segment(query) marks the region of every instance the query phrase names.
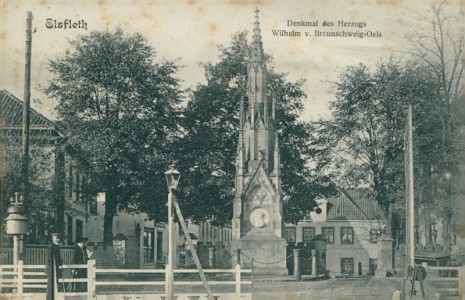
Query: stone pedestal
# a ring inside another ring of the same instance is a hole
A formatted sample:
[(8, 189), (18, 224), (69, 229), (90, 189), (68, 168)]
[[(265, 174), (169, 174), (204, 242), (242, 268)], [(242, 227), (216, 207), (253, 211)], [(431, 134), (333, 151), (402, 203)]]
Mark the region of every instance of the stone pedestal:
[(253, 259), (253, 266), (254, 276), (258, 275), (271, 276), (279, 276), (288, 275), (288, 271), (286, 267), (286, 240), (275, 236), (276, 235), (249, 235), (237, 240), (232, 241), (232, 245), (233, 249), (239, 249), (241, 253), (240, 259), (242, 268), (252, 268), (252, 257)]
[(378, 263), (376, 273), (376, 277), (380, 278), (385, 277), (388, 270), (392, 269), (392, 243), (393, 239), (390, 237), (386, 235), (382, 235), (378, 240), (377, 242), (378, 246)]

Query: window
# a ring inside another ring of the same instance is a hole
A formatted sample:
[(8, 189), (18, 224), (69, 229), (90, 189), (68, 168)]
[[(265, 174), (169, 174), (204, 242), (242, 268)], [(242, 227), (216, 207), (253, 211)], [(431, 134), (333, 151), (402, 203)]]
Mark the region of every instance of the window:
[(285, 238), (287, 242), (295, 242), (296, 230), (296, 228), (295, 227), (291, 227), (289, 228), (285, 228)]
[(87, 202), (88, 188), (88, 183), (87, 179), (85, 175), (82, 176), (82, 181), (81, 185), (82, 185), (81, 191), (82, 195), (82, 200), (83, 202)]
[(90, 214), (95, 215), (97, 215), (97, 203), (96, 198), (89, 195), (88, 198), (89, 196), (89, 210)]
[(157, 246), (156, 244), (157, 250), (157, 261), (159, 261), (164, 262), (163, 247), (163, 232), (161, 231), (157, 231)]
[(69, 166), (68, 175), (68, 197), (71, 198), (72, 198), (73, 186), (73, 169), (71, 165)]
[(326, 239), (327, 243), (334, 243), (334, 227), (323, 227), (322, 230), (322, 234)]
[(341, 258), (341, 274), (344, 275), (353, 275), (354, 273), (354, 259), (352, 258)]
[(375, 243), (378, 239), (384, 233), (384, 229), (378, 228), (374, 228), (370, 229), (370, 243)]
[(72, 245), (73, 243), (73, 220), (72, 216), (67, 215), (67, 243), (68, 245)]
[(83, 221), (81, 220), (76, 219), (76, 240), (81, 239), (83, 236)]
[(149, 228), (144, 228), (144, 249), (143, 247), (144, 255), (144, 263), (154, 263), (154, 230)]
[(375, 275), (376, 273), (377, 266), (378, 260), (373, 258), (369, 258), (369, 275)]
[(310, 242), (315, 236), (315, 228), (313, 227), (303, 227), (303, 242)]
[(80, 199), (80, 174), (76, 172), (76, 176), (75, 193), (75, 201), (79, 201)]
[(420, 226), (416, 225), (414, 227), (414, 238), (415, 244), (419, 244), (420, 242), (420, 236), (419, 227)]
[(354, 240), (354, 235), (353, 228), (351, 227), (341, 227), (341, 243), (344, 244), (353, 244)]

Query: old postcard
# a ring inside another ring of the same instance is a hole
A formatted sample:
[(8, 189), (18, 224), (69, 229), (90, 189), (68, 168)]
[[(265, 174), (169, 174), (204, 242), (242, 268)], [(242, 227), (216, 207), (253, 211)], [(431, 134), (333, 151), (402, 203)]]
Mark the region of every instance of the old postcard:
[[(465, 299), (465, 231), (464, 152), (465, 1), (457, 0), (439, 2), (414, 0), (345, 1), (267, 0), (260, 1), (58, 0), (26, 1), (0, 0), (1, 91), (0, 185), (2, 208), (1, 292), (12, 299), (20, 294), (29, 299), (43, 299), (55, 292), (62, 297), (91, 299), (198, 299), (400, 299), (401, 292), (409, 298)], [(28, 265), (36, 265), (34, 276), (26, 275)], [(11, 272), (13, 264), (23, 266)]]

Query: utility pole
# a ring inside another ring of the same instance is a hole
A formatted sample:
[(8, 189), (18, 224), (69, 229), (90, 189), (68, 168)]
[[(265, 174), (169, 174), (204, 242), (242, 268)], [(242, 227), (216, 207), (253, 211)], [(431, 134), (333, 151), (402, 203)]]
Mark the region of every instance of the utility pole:
[[(29, 142), (30, 120), (30, 101), (31, 95), (30, 91), (31, 77), (31, 57), (32, 35), (32, 13), (28, 10), (27, 15), (26, 42), (25, 61), (25, 70), (24, 93), (23, 107), (22, 130), (22, 137), (21, 152), (22, 156), (21, 163), (21, 190), (24, 201), (25, 214), (27, 215), (30, 203), (29, 194)], [(23, 260), (26, 252), (24, 238), (24, 234), (22, 234), (20, 238), (20, 259)]]
[(25, 70), (24, 93), (23, 109), (22, 128), (22, 145), (21, 149), (22, 157), (21, 161), (22, 163), (22, 169), (21, 176), (22, 180), (21, 189), (22, 195), (24, 199), (24, 206), (28, 211), (29, 201), (28, 195), (29, 189), (29, 183), (28, 179), (29, 175), (29, 144), (30, 122), (30, 101), (31, 95), (30, 91), (31, 77), (31, 56), (32, 34), (31, 28), (32, 26), (32, 13), (27, 11), (26, 47), (25, 56)]
[(407, 215), (406, 215), (408, 227), (407, 228), (407, 238), (408, 236), (407, 245), (408, 252), (407, 254), (409, 267), (413, 268), (415, 265), (414, 253), (415, 249), (414, 226), (415, 226), (414, 203), (414, 194), (413, 157), (413, 153), (412, 112), (412, 108), (410, 105), (408, 109), (407, 124), (407, 134), (406, 138), (407, 142), (406, 165), (407, 184), (406, 188), (407, 192)]

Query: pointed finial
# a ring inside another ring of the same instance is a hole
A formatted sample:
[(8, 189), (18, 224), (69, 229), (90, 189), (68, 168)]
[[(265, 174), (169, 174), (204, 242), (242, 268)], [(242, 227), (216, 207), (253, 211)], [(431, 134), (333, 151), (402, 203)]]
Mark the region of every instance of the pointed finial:
[(260, 30), (259, 16), (258, 15), (259, 11), (256, 7), (255, 14), (255, 18), (253, 34), (253, 42), (252, 57), (252, 61), (256, 63), (262, 60), (263, 53), (262, 46)]
[(255, 24), (258, 25), (259, 23), (259, 11), (257, 7), (255, 11), (254, 10), (255, 14)]

